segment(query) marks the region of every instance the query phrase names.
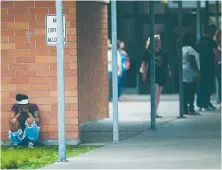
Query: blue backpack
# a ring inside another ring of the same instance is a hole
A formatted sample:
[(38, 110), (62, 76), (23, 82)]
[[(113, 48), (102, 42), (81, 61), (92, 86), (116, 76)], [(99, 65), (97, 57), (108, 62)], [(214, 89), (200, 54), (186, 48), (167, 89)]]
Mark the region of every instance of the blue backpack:
[(125, 55), (121, 53), (122, 65), (123, 72), (127, 71), (128, 70), (127, 65), (127, 60), (126, 55)]

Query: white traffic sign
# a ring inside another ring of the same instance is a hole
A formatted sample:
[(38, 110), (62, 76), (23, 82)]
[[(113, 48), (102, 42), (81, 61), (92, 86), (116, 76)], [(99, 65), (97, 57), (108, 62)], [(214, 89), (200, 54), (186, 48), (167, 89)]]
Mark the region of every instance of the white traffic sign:
[[(57, 38), (56, 25), (56, 15), (46, 15), (46, 44), (49, 46), (56, 46), (57, 42)], [(65, 15), (63, 15), (63, 36), (64, 46), (66, 43), (66, 24)]]

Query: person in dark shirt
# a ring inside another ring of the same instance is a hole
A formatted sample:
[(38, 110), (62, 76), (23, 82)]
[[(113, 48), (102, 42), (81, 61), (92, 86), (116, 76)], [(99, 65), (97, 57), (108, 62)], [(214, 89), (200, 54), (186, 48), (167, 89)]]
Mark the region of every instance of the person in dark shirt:
[(215, 71), (214, 64), (215, 66), (215, 58), (218, 54), (217, 49), (217, 44), (215, 40), (213, 40), (213, 37), (215, 33), (215, 29), (212, 25), (205, 28), (203, 37), (198, 41), (197, 46), (198, 51), (200, 56), (200, 81), (198, 89), (197, 98), (197, 106), (199, 107), (199, 111), (202, 111), (203, 107), (206, 110), (214, 110), (216, 109), (212, 104), (210, 101), (210, 97), (212, 92), (214, 83)]
[[(162, 90), (166, 83), (167, 78), (167, 74), (169, 74), (170, 77), (171, 75), (171, 70), (168, 62), (168, 58), (167, 54), (161, 47), (161, 42), (159, 34), (154, 36), (155, 42), (155, 80), (156, 88), (155, 86), (156, 92), (156, 111), (158, 110), (158, 106), (160, 101), (160, 96), (162, 92)], [(150, 71), (151, 65), (150, 67), (151, 61), (151, 52), (149, 48), (150, 39), (147, 42), (145, 54), (142, 60), (142, 65), (140, 71), (142, 74), (143, 80), (146, 80), (147, 78), (149, 85), (150, 83), (150, 77), (151, 69)], [(157, 118), (161, 118), (157, 112), (156, 115)]]
[(11, 114), (9, 120), (10, 127), (9, 134), (9, 138), (11, 142), (12, 145), (15, 146), (26, 143), (24, 142), (28, 140), (28, 146), (31, 147), (37, 142), (39, 135), (40, 129), (39, 124), (39, 120), (40, 118), (38, 106), (35, 104), (29, 103), (28, 97), (26, 95), (18, 94), (16, 96), (16, 101), (17, 103), (12, 106), (11, 110)]

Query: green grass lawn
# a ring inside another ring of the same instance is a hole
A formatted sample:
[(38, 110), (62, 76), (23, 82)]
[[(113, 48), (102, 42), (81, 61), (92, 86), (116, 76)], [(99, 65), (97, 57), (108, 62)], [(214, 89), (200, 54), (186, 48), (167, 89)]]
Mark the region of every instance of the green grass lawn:
[[(3, 147), (2, 145), (1, 150), (1, 169), (34, 169), (43, 167), (58, 160), (58, 146), (39, 146), (32, 149), (24, 148), (26, 147), (19, 148), (15, 148)], [(94, 149), (98, 147), (96, 146), (67, 146), (67, 156), (77, 156), (86, 152), (92, 151)]]

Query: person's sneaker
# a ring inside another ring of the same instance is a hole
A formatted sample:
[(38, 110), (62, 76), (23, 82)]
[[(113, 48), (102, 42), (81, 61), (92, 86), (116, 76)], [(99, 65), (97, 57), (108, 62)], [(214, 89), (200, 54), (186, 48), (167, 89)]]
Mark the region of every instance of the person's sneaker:
[(31, 142), (28, 143), (28, 148), (34, 148), (34, 144)]
[(216, 107), (211, 104), (210, 104), (208, 108), (210, 109), (208, 110), (215, 111), (217, 108)]

